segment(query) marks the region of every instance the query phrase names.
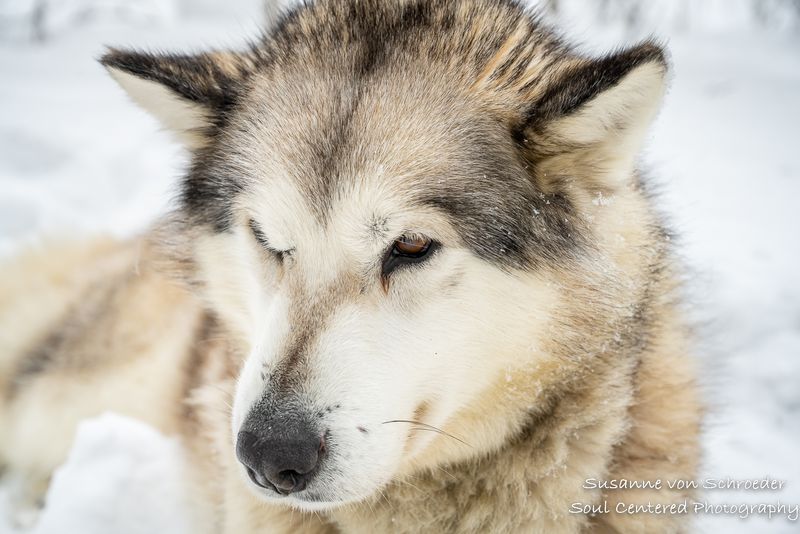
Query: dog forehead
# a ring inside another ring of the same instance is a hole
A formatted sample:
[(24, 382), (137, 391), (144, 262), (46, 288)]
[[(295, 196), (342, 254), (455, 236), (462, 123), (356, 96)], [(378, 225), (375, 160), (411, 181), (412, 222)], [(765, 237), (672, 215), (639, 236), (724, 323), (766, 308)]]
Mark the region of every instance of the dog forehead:
[[(369, 256), (392, 240), (409, 231), (434, 234), (442, 238), (457, 239), (457, 234), (442, 214), (418, 201), (415, 185), (400, 186), (403, 176), (387, 176), (387, 171), (379, 165), (366, 171), (362, 175), (340, 180), (330, 196), (322, 200), (307, 194), (307, 186), (292, 178), (285, 176), (253, 181), (243, 202), (263, 227), (269, 231), (276, 247), (289, 249), (294, 247), (311, 248), (318, 251), (339, 252), (346, 250), (358, 257), (362, 255)], [(324, 209), (324, 217), (317, 216)]]
[(320, 221), (327, 218), (331, 204), (342, 197), (356, 194), (366, 198), (408, 200), (410, 192), (419, 193), (478, 168), (487, 157), (487, 146), (500, 137), (488, 120), (468, 108), (472, 104), (445, 88), (437, 88), (435, 84), (407, 84), (401, 87), (387, 80), (362, 82), (309, 73), (305, 75), (263, 76), (240, 107), (226, 134), (227, 159), (234, 162), (253, 183), (276, 180), (289, 181), (300, 191), (307, 206)]
[(361, 235), (364, 228), (380, 228), (382, 220), (396, 212), (409, 213), (433, 210), (446, 216), (451, 226), (459, 230), (460, 241), (472, 246), (479, 255), (501, 262), (522, 262), (525, 225), (531, 214), (532, 184), (519, 162), (506, 131), (467, 99), (430, 85), (429, 90), (389, 87), (386, 83), (353, 87), (354, 82), (323, 77), (319, 80), (281, 80), (286, 86), (260, 82), (232, 122), (226, 138), (227, 161), (234, 161), (238, 172), (245, 176), (246, 188), (260, 192), (262, 205), (277, 205), (282, 224), (291, 223), (304, 228), (329, 226), (333, 215), (350, 221), (343, 226), (349, 236)]
[(232, 129), (239, 142), (257, 143), (266, 155), (280, 159), (298, 175), (311, 173), (331, 179), (363, 174), (381, 167), (399, 174), (401, 169), (412, 170), (413, 165), (430, 166), (446, 160), (450, 154), (463, 153), (461, 146), (468, 143), (471, 131), (481, 128), (480, 121), (470, 114), (471, 102), (440, 83), (426, 83), (412, 77), (399, 82), (390, 76), (373, 80), (348, 79), (323, 72), (308, 71), (289, 74), (261, 76), (239, 109)]
[[(370, 211), (369, 202), (431, 208), (447, 215), (452, 226), (458, 229), (462, 241), (484, 258), (506, 265), (522, 266), (530, 262), (526, 243), (552, 241), (552, 233), (539, 222), (541, 236), (532, 236), (531, 218), (541, 197), (522, 163), (506, 122), (500, 119), (497, 100), (469, 89), (458, 69), (441, 69), (442, 61), (428, 64), (416, 48), (402, 45), (366, 70), (358, 68), (358, 56), (339, 46), (321, 50), (317, 56), (286, 52), (287, 59), (272, 63), (253, 76), (222, 137), (228, 161), (233, 161), (249, 188), (280, 189), (288, 184), (270, 184), (278, 180), (289, 182), (298, 197), (291, 203), (278, 199), (295, 220), (301, 212), (326, 228), (334, 209), (342, 199), (363, 201), (360, 210)], [(386, 212), (372, 207), (378, 221)], [(366, 215), (362, 223), (368, 225), (372, 222)]]

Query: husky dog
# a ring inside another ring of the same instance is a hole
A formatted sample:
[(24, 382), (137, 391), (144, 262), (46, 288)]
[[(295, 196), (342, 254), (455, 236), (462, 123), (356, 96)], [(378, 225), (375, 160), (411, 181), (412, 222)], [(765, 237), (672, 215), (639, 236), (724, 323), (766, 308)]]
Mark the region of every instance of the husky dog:
[(666, 232), (635, 167), (636, 156), (663, 95), (667, 66), (662, 48), (650, 41), (600, 57), (588, 57), (569, 46), (513, 0), (322, 0), (292, 9), (247, 50), (178, 55), (111, 50), (100, 60), (131, 97), (183, 139), (194, 155), (175, 210), (140, 240), (60, 245), (24, 255), (5, 267), (1, 278), (0, 451), (8, 473), (26, 481), (29, 496), (40, 497), (52, 469), (64, 459), (78, 419), (107, 410), (130, 414), (183, 437), (194, 476), (186, 484), (198, 497), (198, 532), (543, 532), (686, 532), (689, 518), (678, 506), (693, 498), (690, 491), (668, 489), (666, 481), (695, 477), (701, 409), (678, 290), (680, 277)]

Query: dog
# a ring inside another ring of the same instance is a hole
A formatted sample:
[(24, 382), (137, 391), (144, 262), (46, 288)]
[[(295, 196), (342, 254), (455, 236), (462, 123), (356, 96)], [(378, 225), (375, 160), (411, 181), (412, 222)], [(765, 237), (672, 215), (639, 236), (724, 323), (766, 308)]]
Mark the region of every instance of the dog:
[[(62, 243), (24, 254), (5, 265), (0, 282), (1, 457), (9, 474), (26, 481), (23, 500), (39, 501), (53, 469), (65, 459), (78, 420), (108, 410), (129, 414), (183, 439), (192, 473), (186, 487), (196, 496), (198, 532), (526, 532), (686, 532), (691, 518), (678, 507), (694, 497), (692, 491), (667, 489), (666, 480), (693, 479), (698, 468), (702, 404), (698, 391), (690, 329), (680, 297), (681, 265), (635, 160), (663, 96), (668, 68), (664, 50), (652, 40), (596, 58), (578, 52), (532, 13), (511, 0), (320, 0), (291, 8), (247, 50), (178, 55), (110, 49), (100, 61), (134, 100), (180, 138), (193, 155), (174, 210), (139, 239)], [(631, 513), (635, 506), (660, 506), (654, 513)]]

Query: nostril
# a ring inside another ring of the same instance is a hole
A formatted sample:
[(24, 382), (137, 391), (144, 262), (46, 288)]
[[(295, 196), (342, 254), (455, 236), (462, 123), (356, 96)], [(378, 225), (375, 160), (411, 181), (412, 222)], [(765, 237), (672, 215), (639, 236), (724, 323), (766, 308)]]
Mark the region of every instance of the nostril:
[(277, 480), (274, 487), (282, 494), (288, 494), (294, 491), (301, 491), (305, 486), (305, 477), (293, 470), (285, 470), (278, 473)]
[(266, 489), (270, 487), (271, 485), (263, 476), (247, 466), (245, 466), (246, 471), (249, 477), (254, 484), (261, 487)]

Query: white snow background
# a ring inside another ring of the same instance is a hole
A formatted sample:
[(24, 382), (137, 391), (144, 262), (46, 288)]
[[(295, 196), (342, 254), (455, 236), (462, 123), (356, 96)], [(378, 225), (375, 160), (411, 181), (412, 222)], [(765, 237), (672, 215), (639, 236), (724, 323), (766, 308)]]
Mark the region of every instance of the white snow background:
[[(659, 187), (662, 208), (680, 237), (679, 244), (691, 273), (687, 293), (703, 328), (698, 353), (710, 411), (706, 427), (704, 477), (737, 479), (770, 476), (787, 482), (779, 492), (713, 491), (704, 497), (715, 503), (776, 502), (800, 505), (800, 157), (800, 26), (790, 1), (668, 0), (646, 3), (649, 8), (616, 13), (613, 6), (636, 3), (632, 0), (597, 2), (605, 8), (588, 9), (582, 0), (559, 0), (558, 18), (565, 33), (596, 54), (653, 32), (665, 38), (671, 52), (672, 80), (664, 108), (652, 131), (644, 162)], [(170, 0), (1, 0), (0, 5), (0, 257), (8, 255), (45, 237), (108, 234), (126, 236), (142, 229), (167, 206), (186, 161), (185, 153), (144, 113), (136, 108), (95, 61), (105, 44), (185, 51), (237, 45), (256, 35), (263, 11), (256, 1)], [(140, 423), (112, 414), (83, 423), (68, 461), (57, 472), (35, 534), (190, 533), (181, 486), (180, 445)], [(800, 522), (776, 518), (699, 515), (697, 532), (800, 533)], [(0, 485), (0, 513), (9, 512), (8, 483)], [(0, 517), (0, 532), (16, 532), (5, 517)]]

